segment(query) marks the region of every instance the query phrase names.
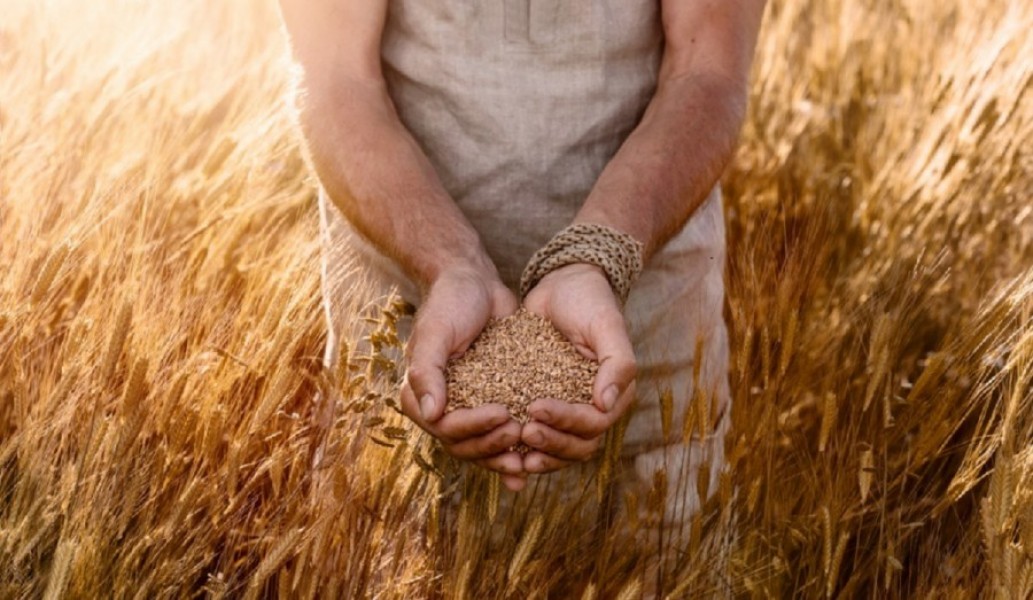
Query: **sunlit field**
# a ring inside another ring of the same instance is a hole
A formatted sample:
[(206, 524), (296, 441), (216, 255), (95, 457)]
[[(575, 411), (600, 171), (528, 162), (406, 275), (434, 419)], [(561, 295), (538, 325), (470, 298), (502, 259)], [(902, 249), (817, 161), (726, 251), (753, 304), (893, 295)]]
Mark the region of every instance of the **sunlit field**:
[[(618, 542), (615, 520), (592, 517), (614, 476), (606, 455), (578, 503), (545, 504), (529, 490), (513, 510), (495, 478), (476, 474), (447, 487), (449, 464), (393, 410), (392, 327), (399, 307), (354, 311), (376, 343), (350, 344), (342, 362), (324, 370), (315, 180), (306, 166), (291, 112), (291, 68), (274, 4), (256, 1), (0, 0), (0, 598), (338, 597), (343, 598), (636, 598), (654, 591), (662, 597), (1032, 597), (1033, 587), (1033, 40), (1033, 4), (1025, 2), (787, 0), (768, 4), (740, 151), (724, 178), (729, 233), (728, 318), (732, 332), (733, 431), (728, 440), (731, 469), (692, 526), (686, 547), (664, 549), (668, 566), (652, 574), (640, 550)], [(455, 511), (442, 497), (464, 498)]]

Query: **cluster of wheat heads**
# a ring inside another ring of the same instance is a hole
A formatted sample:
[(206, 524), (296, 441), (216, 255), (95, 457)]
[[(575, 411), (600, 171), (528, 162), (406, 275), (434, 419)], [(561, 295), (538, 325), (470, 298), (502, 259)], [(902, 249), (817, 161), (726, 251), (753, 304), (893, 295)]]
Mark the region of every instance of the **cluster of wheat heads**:
[[(322, 330), (313, 193), (285, 105), (288, 75), (271, 5), (259, 10), (250, 3), (194, 3), (114, 2), (88, 8), (73, 2), (4, 3), (0, 46), (0, 373), (0, 597), (179, 597), (204, 591), (217, 595), (266, 592), (268, 584), (305, 592), (343, 581), (358, 595), (384, 573), (379, 562), (393, 536), (374, 532), (400, 526), (375, 519), (380, 468), (333, 470), (333, 481), (317, 480), (313, 457), (339, 451), (326, 438), (348, 439), (352, 422), (342, 420), (331, 433), (311, 419), (319, 385)], [(398, 564), (420, 563), (418, 551), (405, 551)], [(339, 496), (316, 501), (333, 483)]]
[[(1030, 210), (1033, 164), (1026, 148), (1033, 137), (1033, 112), (1029, 97), (1033, 68), (1029, 63), (1031, 10), (1003, 4), (883, 3), (876, 5), (816, 2), (770, 10), (743, 148), (728, 185), (732, 204), (731, 297), (740, 435), (737, 451), (755, 475), (744, 495), (745, 564), (772, 563), (753, 585), (770, 594), (804, 589), (808, 595), (869, 593), (986, 595), (992, 588), (1003, 597), (1028, 596), (1031, 548), (1014, 529), (1032, 516), (1029, 500), (984, 485), (995, 464), (1033, 443), (1028, 415), (1030, 310), (1033, 306), (1033, 221)], [(1016, 474), (1003, 487), (1018, 491), (1021, 479)], [(1003, 501), (1009, 507), (991, 515), (985, 511)], [(758, 465), (757, 447), (772, 449)], [(1018, 418), (1006, 419), (1010, 401)]]
[(606, 460), (577, 501), (545, 503), (528, 493), (515, 508), (491, 476), (443, 477), (448, 464), (391, 409), (395, 324), (401, 308), (354, 312), (369, 339), (347, 339), (340, 363), (323, 370), (317, 229), (312, 186), (291, 121), (285, 49), (270, 2), (97, 2), (0, 0), (0, 315), (0, 597), (179, 597), (187, 595), (323, 597), (635, 597), (657, 588), (672, 598), (710, 595), (1029, 597), (1033, 543), (1033, 392), (1033, 257), (1031, 68), (1033, 9), (1008, 2), (770, 2), (740, 152), (724, 183), (729, 236), (729, 320), (733, 334), (734, 426), (727, 448), (732, 468), (659, 579), (589, 508), (599, 505), (612, 465)]

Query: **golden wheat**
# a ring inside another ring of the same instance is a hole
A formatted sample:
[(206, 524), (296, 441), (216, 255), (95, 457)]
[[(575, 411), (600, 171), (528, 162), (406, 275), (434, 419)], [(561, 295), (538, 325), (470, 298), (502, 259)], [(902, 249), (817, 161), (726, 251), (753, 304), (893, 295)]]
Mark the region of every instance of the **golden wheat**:
[[(0, 385), (0, 597), (450, 597), (768, 597), (1029, 597), (1033, 589), (1033, 240), (1033, 163), (1027, 147), (1033, 138), (1033, 7), (1003, 0), (858, 2), (805, 0), (768, 3), (739, 154), (723, 179), (729, 245), (727, 285), (732, 354), (733, 424), (716, 495), (691, 522), (662, 532), (660, 562), (626, 537), (656, 519), (663, 497), (621, 497), (616, 488), (630, 466), (621, 455), (623, 421), (564, 503), (533, 482), (518, 499), (476, 471), (460, 471), (396, 412), (398, 327), (412, 311), (400, 301), (383, 307), (360, 285), (341, 298), (355, 314), (337, 364), (324, 367), (315, 186), (304, 160), (288, 101), (291, 70), (273, 2), (0, 2)], [(665, 395), (659, 418), (662, 432), (690, 439), (713, 425), (706, 390), (699, 390), (684, 416)], [(712, 491), (705, 471), (695, 483), (703, 495)], [(638, 508), (652, 504), (654, 515), (639, 519)]]

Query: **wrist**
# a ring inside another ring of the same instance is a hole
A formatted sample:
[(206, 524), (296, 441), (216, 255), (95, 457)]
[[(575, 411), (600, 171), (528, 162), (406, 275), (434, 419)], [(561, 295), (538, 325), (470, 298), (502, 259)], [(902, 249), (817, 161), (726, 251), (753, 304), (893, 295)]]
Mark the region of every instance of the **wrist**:
[(421, 289), (425, 293), (438, 284), (443, 282), (460, 280), (479, 283), (491, 292), (498, 286), (505, 287), (501, 280), (493, 263), (486, 256), (482, 258), (473, 257), (467, 258), (455, 258), (435, 263), (433, 267), (429, 270), (428, 275), (421, 283)]
[(418, 282), (422, 290), (426, 291), (441, 279), (456, 276), (479, 280), (488, 283), (496, 281), (501, 282), (496, 267), (478, 241), (463, 248), (453, 248), (434, 257), (428, 257), (422, 274)]
[(541, 287), (566, 278), (592, 275), (600, 277), (608, 283), (606, 272), (602, 267), (591, 263), (583, 262), (577, 262), (556, 268), (545, 275), (541, 278), (535, 288)]
[(629, 234), (601, 224), (577, 223), (562, 230), (532, 256), (521, 277), (521, 295), (525, 297), (543, 279), (554, 271), (579, 264), (578, 271), (592, 266), (601, 271), (621, 306), (626, 302), (632, 285), (643, 267), (643, 245)]

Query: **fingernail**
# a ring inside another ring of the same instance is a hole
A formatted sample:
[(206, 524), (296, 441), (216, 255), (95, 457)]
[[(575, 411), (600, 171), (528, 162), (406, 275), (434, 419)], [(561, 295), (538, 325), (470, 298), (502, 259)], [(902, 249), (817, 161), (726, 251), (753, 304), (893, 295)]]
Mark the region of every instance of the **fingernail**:
[(618, 390), (616, 385), (612, 384), (604, 390), (602, 397), (604, 408), (606, 412), (611, 411), (615, 406), (618, 396)]
[(430, 420), (432, 414), (434, 410), (434, 400), (432, 395), (428, 393), (423, 396), (420, 400), (420, 407), (421, 415), (425, 421)]
[(527, 443), (532, 446), (537, 446), (541, 445), (544, 441), (544, 435), (539, 431), (534, 432), (528, 436)]

